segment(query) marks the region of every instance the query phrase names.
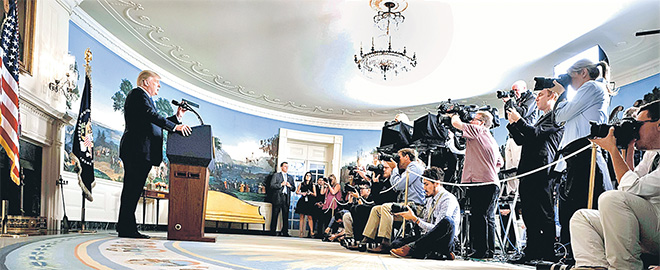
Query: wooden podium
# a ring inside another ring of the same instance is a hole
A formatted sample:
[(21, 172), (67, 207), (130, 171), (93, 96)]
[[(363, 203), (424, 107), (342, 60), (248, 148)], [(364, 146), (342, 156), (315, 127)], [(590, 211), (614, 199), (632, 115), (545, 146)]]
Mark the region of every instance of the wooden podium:
[(210, 125), (193, 126), (191, 136), (185, 137), (177, 133), (169, 132), (167, 146), (167, 156), (170, 162), (170, 170), (169, 177), (170, 183), (168, 229), (168, 240), (215, 242), (215, 238), (204, 237), (204, 228), (209, 176), (208, 166), (213, 157), (213, 148), (211, 130)]

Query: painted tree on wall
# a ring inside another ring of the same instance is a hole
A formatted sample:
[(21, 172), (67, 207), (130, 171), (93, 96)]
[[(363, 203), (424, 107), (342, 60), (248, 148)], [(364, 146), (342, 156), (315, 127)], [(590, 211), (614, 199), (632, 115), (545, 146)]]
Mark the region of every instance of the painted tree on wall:
[(261, 149), (265, 154), (266, 152), (269, 156), (268, 163), (271, 167), (272, 168), (277, 168), (277, 159), (279, 143), (279, 134), (276, 134), (272, 137), (264, 140), (260, 140), (260, 145), (262, 145), (258, 148)]
[(113, 110), (116, 111), (120, 111), (124, 114), (124, 106), (126, 97), (128, 94), (133, 88), (133, 87), (130, 81), (124, 78), (121, 82), (119, 91), (116, 92), (111, 98), (113, 101)]

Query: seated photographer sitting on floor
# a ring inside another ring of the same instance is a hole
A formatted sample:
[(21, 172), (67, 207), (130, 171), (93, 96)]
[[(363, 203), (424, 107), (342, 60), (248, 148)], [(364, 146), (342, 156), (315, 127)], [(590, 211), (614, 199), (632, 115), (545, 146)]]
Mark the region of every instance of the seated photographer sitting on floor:
[[(644, 269), (640, 254), (645, 253), (657, 256), (660, 251), (660, 171), (658, 164), (660, 160), (660, 101), (654, 101), (640, 108), (636, 121), (641, 124), (639, 128), (639, 139), (628, 142), (625, 161), (617, 147), (616, 128), (610, 128), (608, 135), (604, 138), (590, 140), (611, 153), (616, 177), (619, 183), (618, 190), (606, 191), (598, 198), (599, 210), (580, 209), (570, 218), (571, 244), (577, 266), (588, 267), (583, 269)], [(633, 168), (634, 145), (640, 150), (647, 150), (638, 167)]]
[[(424, 190), (421, 178), (423, 171), (422, 167), (416, 160), (414, 150), (409, 148), (405, 148), (398, 151), (398, 161), (397, 168), (394, 169), (390, 178), (393, 189), (399, 192), (399, 201), (402, 202), (406, 187), (406, 182), (408, 182), (408, 204), (415, 212), (420, 213), (423, 206)], [(392, 228), (394, 220), (392, 213), (392, 203), (387, 203), (372, 208), (366, 225), (363, 234), (364, 237), (363, 242), (375, 242), (379, 244), (367, 248), (369, 252), (381, 253), (388, 252), (391, 244), (390, 240), (392, 236)], [(398, 221), (402, 221), (402, 218), (397, 218)]]
[(396, 216), (400, 216), (406, 220), (412, 220), (421, 231), (421, 234), (393, 241), (390, 253), (394, 256), (402, 258), (410, 257), (417, 258), (433, 258), (453, 260), (455, 255), (452, 252), (453, 241), (459, 232), (460, 214), (460, 209), (459, 204), (455, 196), (446, 190), (445, 190), (441, 183), (433, 181), (441, 181), (445, 178), (443, 171), (436, 167), (432, 167), (424, 172), (423, 176), (424, 189), (427, 196), (425, 205), (421, 214), (421, 218), (418, 218), (409, 207), (406, 212), (395, 213)]
[[(344, 226), (344, 234), (346, 241), (342, 244), (347, 247), (351, 246), (355, 246), (354, 235), (354, 224), (353, 217), (352, 213), (354, 213), (356, 207), (367, 204), (373, 204), (371, 193), (371, 189), (368, 182), (360, 182), (354, 187), (347, 186), (346, 188), (348, 200), (348, 205), (344, 207), (349, 211), (344, 212), (342, 218)], [(358, 235), (359, 234), (361, 240), (362, 231), (364, 227), (364, 223), (359, 229)], [(354, 190), (358, 188), (358, 191)]]

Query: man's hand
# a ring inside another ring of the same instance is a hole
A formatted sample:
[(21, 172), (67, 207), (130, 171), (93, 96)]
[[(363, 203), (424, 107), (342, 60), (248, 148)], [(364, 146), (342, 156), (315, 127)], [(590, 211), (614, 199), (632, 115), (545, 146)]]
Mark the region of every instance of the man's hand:
[(555, 80), (553, 80), (554, 87), (547, 89), (553, 92), (555, 92), (559, 94), (560, 96), (565, 90), (565, 88)]
[(616, 139), (614, 136), (614, 127), (610, 127), (607, 137), (601, 138), (590, 139), (591, 143), (592, 142), (611, 153), (618, 153), (618, 149), (616, 145)]
[[(178, 107), (177, 111), (176, 116), (179, 120), (180, 121), (183, 117), (183, 116), (187, 110), (188, 109), (184, 108), (186, 106), (178, 106)], [(185, 103), (185, 101), (181, 102), (184, 103)]]
[(521, 115), (513, 108), (509, 108), (507, 111), (507, 118), (510, 123), (514, 123), (518, 121), (521, 117)]
[(417, 219), (417, 218), (412, 211), (407, 205), (406, 207), (408, 210), (404, 212), (396, 213), (394, 214), (397, 216), (399, 216), (405, 219), (406, 220), (413, 220)]
[(177, 131), (181, 132), (183, 136), (187, 136), (191, 135), (192, 131), (190, 127), (186, 125), (182, 124), (180, 124), (175, 126), (174, 130)]
[(382, 176), (379, 174), (377, 175), (375, 176), (377, 177), (372, 178), (372, 181), (375, 182), (379, 182), (379, 178)]
[(506, 103), (510, 100), (510, 97), (503, 97), (502, 100), (505, 104)]

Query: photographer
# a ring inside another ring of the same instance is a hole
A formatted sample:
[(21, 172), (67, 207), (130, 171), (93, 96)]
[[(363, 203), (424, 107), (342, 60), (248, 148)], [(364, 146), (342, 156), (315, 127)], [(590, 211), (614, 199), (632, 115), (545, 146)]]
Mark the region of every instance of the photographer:
[[(590, 133), (590, 121), (602, 124), (607, 122), (607, 112), (610, 98), (610, 94), (606, 86), (606, 79), (609, 72), (607, 63), (601, 62), (595, 64), (586, 59), (578, 61), (567, 70), (572, 88), (576, 90), (575, 95), (571, 100), (567, 100), (567, 90), (559, 83), (553, 80), (554, 86), (550, 90), (560, 95), (554, 110), (555, 124), (564, 123), (565, 131), (559, 145), (560, 153), (566, 155), (574, 152), (590, 144), (586, 138)], [(559, 201), (559, 219), (561, 227), (561, 242), (565, 243), (570, 240), (569, 221), (572, 215), (579, 209), (587, 207), (589, 190), (588, 190), (591, 162), (591, 151), (584, 151), (556, 165), (558, 170), (566, 169), (565, 181), (561, 183), (558, 191)], [(599, 148), (596, 160), (597, 165), (595, 179), (595, 187), (593, 195), (594, 209), (598, 208), (597, 200), (599, 195), (604, 191), (612, 189), (608, 168)], [(602, 74), (602, 78), (598, 78)]]
[[(576, 212), (570, 220), (571, 242), (577, 266), (587, 266), (599, 269), (643, 269), (643, 264), (640, 257), (643, 252), (657, 256), (660, 251), (660, 186), (660, 171), (658, 167), (660, 158), (660, 101), (655, 101), (642, 107), (636, 119), (643, 124), (639, 129), (639, 140), (633, 140), (628, 144), (625, 158), (619, 153), (614, 135), (614, 128), (610, 128), (608, 136), (604, 138), (591, 140), (611, 154), (617, 180), (619, 184), (618, 190), (604, 192), (599, 199), (600, 210), (582, 209)], [(633, 169), (633, 151), (635, 146), (640, 150), (647, 150), (640, 164)]]
[[(549, 168), (521, 178), (519, 191), (527, 235), (526, 249), (523, 257), (513, 263), (523, 263), (538, 259), (555, 260), (554, 247), (554, 240), (556, 233), (554, 221), (553, 194), (553, 182), (550, 176), (551, 169)], [(536, 124), (528, 123), (516, 110), (511, 109), (507, 112), (509, 123), (507, 127), (512, 138), (522, 149), (520, 163), (517, 171), (519, 175), (549, 164), (554, 160), (558, 145), (563, 133), (563, 127), (555, 125), (552, 119), (552, 110), (558, 97), (557, 93), (544, 89), (537, 94), (536, 101), (539, 109), (544, 112)]]
[[(537, 109), (536, 96), (532, 91), (528, 90), (525, 81), (519, 80), (513, 83), (510, 93), (501, 98), (504, 103), (505, 112), (515, 110), (528, 124), (533, 125), (535, 124), (537, 117)], [(513, 170), (518, 167), (521, 157), (521, 146), (515, 143), (510, 133), (505, 145), (505, 159), (504, 170)], [(519, 179), (506, 182), (506, 192), (502, 196), (515, 193), (519, 184)], [(505, 119), (511, 120), (506, 112), (505, 115)], [(502, 96), (502, 91), (498, 91), (498, 97)]]
[(465, 195), (470, 201), (471, 206), (470, 227), (470, 236), (472, 240), (474, 252), (469, 256), (473, 258), (492, 258), (495, 250), (495, 228), (494, 213), (499, 190), (499, 181), (497, 173), (503, 162), (496, 142), (489, 130), (493, 122), (493, 117), (488, 111), (478, 111), (473, 119), (468, 123), (463, 123), (458, 115), (452, 113), (451, 124), (456, 128), (463, 131), (463, 136), (466, 140), (466, 152), (461, 183), (488, 183), (484, 185), (469, 187)]
[(427, 258), (432, 257), (441, 259), (454, 260), (454, 255), (451, 249), (453, 245), (453, 241), (459, 232), (460, 214), (460, 208), (457, 200), (455, 196), (443, 188), (442, 184), (434, 181), (442, 181), (444, 177), (443, 171), (436, 167), (433, 167), (424, 171), (424, 187), (426, 195), (426, 202), (421, 215), (421, 219), (417, 217), (409, 207), (407, 211), (394, 214), (408, 220), (412, 220), (421, 231), (421, 234), (398, 240), (396, 240), (392, 243), (393, 249), (389, 252), (394, 256), (402, 258), (408, 257), (419, 258)]
[[(424, 190), (421, 178), (423, 171), (422, 167), (416, 162), (416, 158), (413, 150), (409, 148), (405, 148), (398, 151), (398, 161), (397, 168), (393, 169), (390, 179), (393, 189), (399, 192), (399, 198), (405, 197), (406, 182), (408, 182), (408, 205), (418, 212), (422, 209), (424, 194)], [(392, 213), (392, 203), (385, 203), (385, 204), (373, 207), (370, 212), (369, 218), (365, 227), (363, 234), (366, 242), (374, 242), (378, 244), (368, 249), (370, 252), (381, 253), (388, 252), (391, 246), (392, 228), (394, 220)], [(396, 221), (402, 221), (399, 217)], [(405, 200), (399, 199), (400, 203)]]
[(344, 225), (345, 236), (348, 241), (346, 248), (357, 248), (355, 241), (351, 241), (351, 239), (355, 239), (362, 240), (362, 233), (369, 213), (362, 211), (362, 216), (356, 216), (355, 221), (353, 214), (355, 213), (359, 215), (357, 208), (368, 205), (369, 211), (373, 205), (373, 199), (370, 186), (368, 182), (363, 182), (356, 185), (357, 191), (347, 188), (348, 198), (348, 205), (344, 208), (348, 209), (348, 212), (344, 213), (342, 218)]

